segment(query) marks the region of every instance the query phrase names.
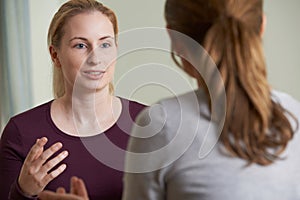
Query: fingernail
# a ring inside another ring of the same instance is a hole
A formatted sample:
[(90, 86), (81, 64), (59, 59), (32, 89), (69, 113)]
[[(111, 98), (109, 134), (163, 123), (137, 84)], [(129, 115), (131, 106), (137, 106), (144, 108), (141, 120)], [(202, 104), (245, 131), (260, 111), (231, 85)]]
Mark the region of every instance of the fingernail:
[(57, 143), (52, 147), (54, 151), (55, 151), (59, 150), (62, 146), (62, 144), (61, 143)]
[(49, 140), (45, 137), (44, 137), (37, 139), (38, 144), (39, 143), (43, 143), (42, 144), (47, 142)]
[(68, 151), (63, 151), (63, 156), (67, 156), (68, 155)]
[(63, 146), (62, 143), (60, 143), (60, 142), (55, 145), (59, 148), (61, 148)]

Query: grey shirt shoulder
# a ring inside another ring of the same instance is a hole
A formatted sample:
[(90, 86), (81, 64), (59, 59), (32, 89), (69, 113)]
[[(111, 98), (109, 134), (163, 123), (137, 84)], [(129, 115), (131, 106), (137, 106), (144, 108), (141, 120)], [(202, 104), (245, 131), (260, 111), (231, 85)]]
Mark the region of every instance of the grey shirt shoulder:
[[(300, 176), (300, 159), (299, 155), (300, 149), (300, 143), (299, 129), (282, 155), (282, 159), (269, 166), (264, 167), (254, 164), (247, 166), (245, 161), (240, 159), (226, 156), (219, 150), (221, 145), (217, 142), (218, 136), (216, 127), (207, 116), (208, 112), (205, 96), (200, 92), (191, 92), (176, 98), (167, 99), (141, 113), (136, 124), (151, 124), (143, 130), (135, 126), (132, 132), (137, 136), (141, 134), (145, 136), (152, 135), (146, 139), (132, 139), (129, 144), (129, 150), (143, 151), (145, 156), (136, 163), (134, 159), (127, 161), (140, 166), (138, 173), (126, 173), (124, 178), (125, 188), (123, 199), (149, 199), (161, 200), (166, 199), (179, 200), (183, 199), (190, 200), (202, 199), (207, 200), (227, 199), (234, 200), (243, 199), (247, 200), (260, 199), (280, 200), (285, 199), (289, 200), (300, 199), (300, 187), (298, 183)], [(300, 121), (300, 103), (288, 95), (277, 91), (272, 91), (272, 97)], [(196, 94), (197, 104), (194, 100)]]

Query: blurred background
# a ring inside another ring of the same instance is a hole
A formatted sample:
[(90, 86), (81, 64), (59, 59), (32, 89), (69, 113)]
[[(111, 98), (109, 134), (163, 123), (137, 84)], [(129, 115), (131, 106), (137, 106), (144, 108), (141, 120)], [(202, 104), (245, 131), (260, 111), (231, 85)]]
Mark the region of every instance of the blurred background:
[[(0, 95), (0, 128), (1, 131), (11, 116), (48, 101), (52, 99), (52, 67), (47, 45), (47, 33), (50, 21), (59, 7), (66, 0), (0, 0), (0, 26)], [(115, 77), (115, 94), (148, 104), (152, 104), (162, 98), (185, 92), (196, 87), (195, 81), (187, 76), (173, 64), (168, 51), (151, 49), (136, 51), (129, 49), (131, 51), (120, 57), (117, 62)], [(300, 45), (300, 24), (300, 0), (265, 0), (265, 13), (267, 17), (267, 25), (263, 40), (268, 69), (268, 78), (273, 88), (286, 92), (300, 101), (300, 91), (297, 87), (300, 83), (300, 53), (298, 49)], [(114, 0), (102, 0), (101, 2), (115, 12), (118, 18), (120, 34), (120, 41), (119, 46), (128, 45), (121, 37), (129, 33), (137, 34), (139, 28), (152, 27), (165, 28), (165, 23), (163, 14), (164, 8), (164, 0), (128, 0), (124, 1)], [(169, 46), (166, 30), (160, 29), (161, 35), (154, 39), (161, 40), (165, 46)], [(172, 79), (178, 83), (175, 88), (161, 83), (166, 79)], [(146, 81), (138, 87), (132, 87), (134, 77)], [(158, 74), (154, 72), (158, 67), (163, 67), (166, 72)], [(147, 33), (140, 37), (150, 37)], [(146, 70), (136, 70), (141, 66)], [(155, 78), (154, 82), (150, 82), (151, 78)]]

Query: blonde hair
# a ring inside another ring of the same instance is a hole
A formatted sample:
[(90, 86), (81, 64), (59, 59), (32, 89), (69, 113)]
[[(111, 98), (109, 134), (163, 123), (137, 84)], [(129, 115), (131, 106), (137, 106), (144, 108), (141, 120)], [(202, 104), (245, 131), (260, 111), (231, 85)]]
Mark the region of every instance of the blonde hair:
[[(64, 34), (64, 29), (63, 31), (64, 26), (70, 18), (79, 14), (89, 12), (98, 11), (107, 16), (113, 25), (115, 37), (118, 33), (118, 29), (117, 20), (116, 16), (113, 11), (103, 5), (95, 0), (70, 0), (61, 6), (54, 16), (49, 27), (48, 34), (48, 48), (52, 45), (57, 48), (60, 48), (61, 40)], [(53, 93), (55, 98), (58, 98), (64, 95), (65, 92), (64, 79), (62, 71), (60, 67), (56, 67), (53, 62)], [(109, 91), (113, 94), (113, 86), (111, 82), (109, 85)]]
[(275, 161), (284, 150), (294, 134), (292, 127), (286, 115), (288, 112), (279, 104), (272, 100), (270, 87), (267, 81), (266, 69), (261, 38), (261, 29), (263, 14), (263, 0), (167, 0), (165, 10), (165, 17), (169, 28), (185, 34), (189, 36), (201, 44), (209, 54), (215, 62), (220, 72), (224, 82), (227, 100), (227, 104), (225, 122), (220, 139), (226, 150), (233, 156), (239, 157), (246, 160), (250, 163), (256, 163), (262, 165), (268, 165)]

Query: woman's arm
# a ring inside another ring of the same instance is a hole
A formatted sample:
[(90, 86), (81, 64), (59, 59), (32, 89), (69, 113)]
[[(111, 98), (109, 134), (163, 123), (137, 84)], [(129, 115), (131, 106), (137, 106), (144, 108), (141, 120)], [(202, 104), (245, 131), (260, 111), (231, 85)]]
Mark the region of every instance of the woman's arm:
[(2, 134), (0, 142), (0, 195), (0, 199), (6, 200), (9, 199), (9, 193), (11, 189), (13, 193), (17, 192), (16, 181), (24, 160), (23, 150), (23, 146), (21, 138), (18, 129), (13, 120), (10, 120), (6, 126)]
[(0, 199), (37, 199), (37, 194), (41, 192), (49, 182), (55, 178), (66, 169), (66, 165), (61, 165), (50, 173), (48, 173), (51, 169), (64, 159), (69, 154), (65, 151), (50, 160), (47, 160), (62, 147), (62, 143), (56, 143), (46, 150), (44, 150), (44, 146), (47, 142), (47, 138), (37, 139), (36, 143), (32, 147), (25, 159), (26, 152), (23, 148), (23, 141), (18, 129), (12, 120), (11, 120), (5, 128), (1, 139), (0, 148), (0, 178), (1, 182)]

